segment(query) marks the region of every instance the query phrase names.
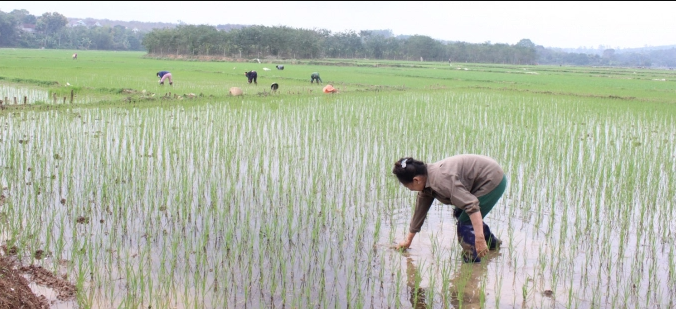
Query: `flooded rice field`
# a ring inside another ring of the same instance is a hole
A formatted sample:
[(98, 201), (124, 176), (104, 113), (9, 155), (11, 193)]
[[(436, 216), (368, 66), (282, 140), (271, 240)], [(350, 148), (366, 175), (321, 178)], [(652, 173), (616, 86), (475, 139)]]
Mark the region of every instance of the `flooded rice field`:
[(61, 88), (57, 91), (50, 91), (40, 87), (32, 87), (24, 85), (17, 85), (0, 83), (0, 105), (33, 105), (48, 104), (52, 105), (75, 104), (89, 104), (101, 101), (101, 98), (92, 97), (92, 96), (79, 94), (80, 91), (68, 86)]
[[(610, 100), (533, 98), (505, 95), (442, 93), (276, 100), (263, 104), (251, 101), (213, 102), (184, 106), (19, 111), (0, 114), (0, 241), (22, 258), (66, 277), (78, 287), (77, 306), (100, 308), (328, 308), (562, 308), (673, 307), (676, 288), (676, 262), (674, 255), (676, 176), (676, 127), (672, 113), (644, 106), (620, 105), (609, 109)], [(480, 264), (462, 264), (451, 207), (435, 203), (422, 230), (405, 253), (390, 248), (406, 236), (416, 197), (390, 174), (394, 161), (406, 155), (431, 163), (459, 153), (478, 153), (494, 157), (503, 167), (509, 180), (507, 192), (485, 220), (504, 244)], [(57, 302), (53, 306), (71, 307), (73, 303)]]
[(36, 87), (34, 88), (23, 86), (14, 86), (0, 83), (0, 99), (3, 105), (13, 105), (24, 104), (24, 99), (26, 104), (32, 104), (38, 102), (49, 102), (49, 96), (48, 91), (41, 89)]

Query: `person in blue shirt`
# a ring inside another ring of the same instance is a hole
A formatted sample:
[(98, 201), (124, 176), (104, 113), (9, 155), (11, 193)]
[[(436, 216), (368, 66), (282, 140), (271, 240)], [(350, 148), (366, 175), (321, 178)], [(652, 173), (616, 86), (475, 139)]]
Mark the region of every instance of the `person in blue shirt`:
[(157, 73), (156, 76), (160, 78), (160, 82), (159, 80), (160, 85), (164, 85), (165, 78), (166, 79), (168, 79), (170, 85), (173, 85), (172, 76), (172, 75), (170, 72), (166, 71), (161, 71)]

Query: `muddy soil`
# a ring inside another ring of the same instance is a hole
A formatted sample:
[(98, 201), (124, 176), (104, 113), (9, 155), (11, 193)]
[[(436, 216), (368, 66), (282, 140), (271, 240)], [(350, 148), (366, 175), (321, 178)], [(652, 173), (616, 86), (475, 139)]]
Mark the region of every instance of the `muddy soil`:
[(4, 309), (25, 308), (29, 309), (38, 308), (49, 308), (49, 304), (45, 296), (38, 296), (33, 293), (29, 286), (29, 281), (23, 277), (20, 271), (15, 267), (15, 263), (8, 257), (0, 256), (0, 309)]
[(51, 272), (39, 266), (31, 265), (26, 267), (21, 267), (20, 271), (25, 274), (29, 275), (32, 281), (39, 285), (48, 287), (54, 290), (57, 294), (57, 299), (63, 301), (74, 299), (76, 294), (76, 289), (73, 284), (62, 278), (57, 277)]
[(9, 249), (3, 245), (2, 248), (5, 254), (0, 256), (0, 309), (13, 309), (17, 308), (28, 309), (35, 309), (33, 308), (45, 309), (49, 308), (54, 301), (50, 301), (45, 295), (37, 295), (30, 287), (31, 284), (51, 289), (56, 295), (57, 301), (75, 301), (76, 289), (75, 285), (70, 282), (39, 266), (33, 265), (21, 266), (15, 255), (16, 250)]

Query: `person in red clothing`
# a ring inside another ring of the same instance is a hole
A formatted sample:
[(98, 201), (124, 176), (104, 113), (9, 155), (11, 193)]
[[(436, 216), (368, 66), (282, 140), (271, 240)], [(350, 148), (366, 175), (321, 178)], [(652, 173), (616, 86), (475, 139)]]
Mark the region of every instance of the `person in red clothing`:
[(336, 93), (339, 91), (330, 84), (328, 84), (323, 88), (323, 92), (326, 93)]

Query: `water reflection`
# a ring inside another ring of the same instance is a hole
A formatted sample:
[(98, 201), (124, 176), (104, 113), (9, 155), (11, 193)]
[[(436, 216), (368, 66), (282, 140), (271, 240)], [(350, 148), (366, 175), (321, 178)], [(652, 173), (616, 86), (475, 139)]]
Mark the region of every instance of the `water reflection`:
[(407, 284), (409, 291), (409, 300), (411, 304), (412, 308), (427, 308), (425, 296), (425, 288), (420, 287), (421, 277), (421, 273), (413, 263), (413, 259), (409, 256), (406, 257), (407, 263)]
[(35, 88), (7, 85), (0, 83), (0, 100), (3, 100), (3, 105), (19, 104), (23, 104), (24, 96), (26, 99), (26, 103), (31, 104), (37, 102), (49, 102), (49, 96), (47, 91)]
[[(482, 263), (464, 263), (459, 261), (453, 276), (450, 280), (451, 283), (450, 292), (451, 297), (450, 304), (452, 308), (481, 308), (485, 307), (486, 296), (485, 293), (485, 284), (481, 284), (487, 274), (488, 264), (495, 259), (500, 256), (499, 251), (490, 251), (487, 256), (482, 259)], [(412, 308), (426, 308), (433, 307), (434, 303), (427, 304), (426, 289), (421, 287), (422, 275), (411, 256), (405, 253), (407, 269), (407, 285), (409, 292), (409, 300)], [(448, 304), (443, 304), (444, 309)]]

